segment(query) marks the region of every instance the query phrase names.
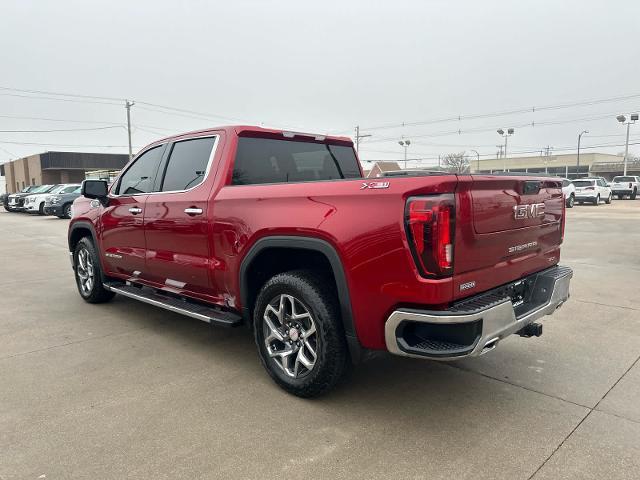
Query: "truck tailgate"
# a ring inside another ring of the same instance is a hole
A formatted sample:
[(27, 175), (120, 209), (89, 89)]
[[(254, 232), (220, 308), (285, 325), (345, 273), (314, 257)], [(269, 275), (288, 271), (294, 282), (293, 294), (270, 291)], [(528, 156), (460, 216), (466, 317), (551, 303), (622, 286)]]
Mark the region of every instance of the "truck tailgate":
[(454, 271), (454, 297), (459, 298), (483, 291), (506, 283), (556, 264), (559, 259), (559, 247), (562, 241), (562, 216), (564, 212), (564, 203), (560, 180), (546, 177), (474, 175), (459, 178), (458, 193), (460, 220), (456, 231)]

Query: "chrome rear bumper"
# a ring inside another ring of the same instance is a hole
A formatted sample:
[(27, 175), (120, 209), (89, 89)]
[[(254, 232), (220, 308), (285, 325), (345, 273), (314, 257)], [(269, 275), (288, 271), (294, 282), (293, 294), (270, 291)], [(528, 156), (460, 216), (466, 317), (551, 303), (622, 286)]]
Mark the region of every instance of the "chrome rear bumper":
[[(400, 309), (393, 312), (385, 323), (385, 341), (388, 351), (396, 355), (443, 360), (450, 360), (480, 355), (494, 348), (501, 339), (519, 331), (536, 320), (551, 314), (569, 298), (569, 287), (573, 272), (569, 267), (556, 266), (512, 283), (459, 302), (450, 309), (443, 311), (428, 311), (409, 309)], [(513, 288), (520, 288), (524, 283), (527, 287), (522, 299), (515, 307), (512, 298)]]

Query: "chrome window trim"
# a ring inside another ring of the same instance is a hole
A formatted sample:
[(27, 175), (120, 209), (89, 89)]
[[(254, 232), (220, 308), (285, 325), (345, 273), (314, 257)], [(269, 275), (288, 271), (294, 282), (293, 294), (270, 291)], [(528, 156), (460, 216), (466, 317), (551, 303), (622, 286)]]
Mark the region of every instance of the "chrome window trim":
[[(153, 148), (159, 147), (164, 145), (165, 147), (169, 144), (172, 144), (171, 149), (172, 149), (165, 165), (165, 172), (161, 173), (164, 177), (168, 163), (171, 159), (171, 152), (172, 154), (174, 144), (186, 141), (204, 138), (215, 138), (215, 140), (209, 157), (205, 173), (201, 182), (186, 190), (160, 191), (133, 194), (129, 195), (113, 194), (109, 193), (109, 197), (113, 198), (128, 197), (133, 197), (141, 195), (154, 195), (161, 194), (184, 193), (188, 192), (202, 185), (208, 179), (220, 138), (220, 133), (215, 133), (213, 134), (205, 134), (186, 138), (174, 141), (170, 141), (156, 145), (145, 150), (137, 155), (135, 160)], [(124, 170), (115, 182), (119, 182), (121, 177), (127, 172)], [(133, 165), (134, 161), (130, 163)]]

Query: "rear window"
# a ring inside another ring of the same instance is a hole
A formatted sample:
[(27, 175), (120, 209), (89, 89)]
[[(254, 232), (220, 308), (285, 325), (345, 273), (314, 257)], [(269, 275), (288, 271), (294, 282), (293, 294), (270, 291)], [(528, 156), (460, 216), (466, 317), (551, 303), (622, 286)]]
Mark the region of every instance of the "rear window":
[(582, 187), (593, 186), (595, 181), (591, 180), (577, 180), (573, 181), (574, 186), (578, 187)]
[(238, 147), (235, 160), (232, 183), (238, 185), (316, 181), (356, 178), (362, 178), (357, 161), (352, 147), (314, 142), (307, 142), (260, 138), (240, 137), (238, 141)]
[(627, 176), (616, 176), (618, 177), (614, 177), (613, 180), (615, 182), (636, 182), (635, 177)]

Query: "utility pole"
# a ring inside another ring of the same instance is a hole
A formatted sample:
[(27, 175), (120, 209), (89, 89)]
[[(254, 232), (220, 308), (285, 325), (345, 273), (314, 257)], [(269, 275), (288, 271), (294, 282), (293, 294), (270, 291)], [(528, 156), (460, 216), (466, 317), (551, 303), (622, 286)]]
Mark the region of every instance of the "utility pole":
[(476, 154), (477, 158), (477, 170), (479, 173), (480, 169), (480, 155), (478, 151), (473, 149), (469, 150), (473, 152)]
[(365, 134), (361, 135), (360, 132), (360, 127), (356, 125), (355, 130), (355, 142), (356, 152), (358, 152), (359, 148), (360, 139), (363, 138), (370, 137), (373, 135), (369, 134)]
[(548, 165), (550, 161), (549, 158), (553, 147), (550, 147), (549, 145), (544, 149), (545, 153), (545, 161), (544, 159), (545, 167), (545, 174), (548, 174)]
[(131, 130), (130, 109), (135, 103), (136, 102), (130, 102), (127, 100), (124, 102), (126, 102), (125, 106), (127, 113), (127, 121), (128, 141), (129, 155), (129, 159), (130, 161), (133, 157), (132, 151)]
[(503, 152), (503, 146), (502, 144), (495, 146), (498, 148), (497, 155), (496, 159), (502, 158)]

